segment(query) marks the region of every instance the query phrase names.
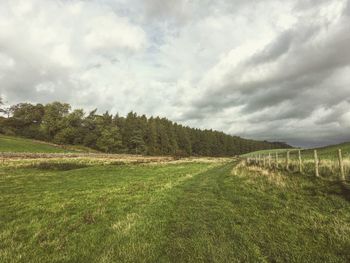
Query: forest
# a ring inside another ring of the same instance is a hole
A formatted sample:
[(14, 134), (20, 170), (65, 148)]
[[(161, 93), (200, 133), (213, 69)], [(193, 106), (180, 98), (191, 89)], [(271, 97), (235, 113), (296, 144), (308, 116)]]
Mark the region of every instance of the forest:
[(74, 109), (67, 103), (56, 102), (41, 104), (21, 103), (5, 108), (0, 100), (0, 110), (3, 116), (0, 116), (0, 133), (8, 135), (18, 136), (60, 144), (83, 145), (107, 153), (122, 153), (156, 155), (191, 156), (232, 156), (263, 149), (290, 148), (286, 143), (251, 140), (245, 139), (235, 136), (228, 135), (220, 131), (191, 128), (171, 121), (165, 118), (155, 117), (148, 117), (131, 112), (124, 116), (110, 114), (108, 111), (102, 114), (98, 114), (96, 109), (86, 114), (82, 109)]

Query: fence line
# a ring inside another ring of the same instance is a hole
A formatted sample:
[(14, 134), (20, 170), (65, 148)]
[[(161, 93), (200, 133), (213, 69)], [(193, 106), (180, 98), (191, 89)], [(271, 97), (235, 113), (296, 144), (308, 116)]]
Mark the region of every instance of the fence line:
[(345, 181), (345, 176), (344, 167), (342, 155), (342, 150), (340, 149), (338, 149), (338, 156), (340, 171), (340, 177), (342, 178), (339, 178), (343, 181)]
[[(338, 149), (334, 154), (327, 152), (322, 154), (324, 158), (321, 161), (322, 153), (317, 150), (313, 150), (313, 152), (306, 150), (305, 153), (300, 150), (294, 151), (287, 151), (283, 153), (275, 152), (274, 155), (270, 152), (267, 154), (256, 154), (247, 158), (246, 159), (247, 164), (259, 166), (270, 169), (285, 170), (292, 173), (295, 172), (302, 174), (312, 174), (316, 177), (334, 177), (338, 180), (343, 181), (350, 181), (350, 158), (345, 159), (341, 149)], [(349, 152), (346, 157), (350, 157)], [(295, 156), (293, 160), (292, 156)]]
[(302, 151), (298, 150), (298, 154), (299, 168), (299, 172), (302, 173), (303, 173), (302, 161), (301, 152)]

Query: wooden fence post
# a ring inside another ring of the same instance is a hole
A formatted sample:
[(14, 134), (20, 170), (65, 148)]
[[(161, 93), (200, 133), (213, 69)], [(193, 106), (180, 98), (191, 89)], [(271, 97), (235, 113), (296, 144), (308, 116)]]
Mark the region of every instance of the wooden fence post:
[(289, 165), (290, 157), (290, 153), (291, 152), (287, 151), (286, 156), (286, 170), (289, 170)]
[(276, 161), (276, 167), (277, 169), (279, 165), (278, 161), (279, 163), (278, 157), (278, 153), (277, 151), (275, 155)]
[(298, 151), (299, 166), (299, 172), (302, 173), (303, 171), (302, 163), (301, 150)]
[(338, 149), (338, 157), (339, 161), (340, 175), (340, 180), (345, 181), (345, 176), (344, 167), (342, 155), (342, 150), (340, 149)]
[(318, 177), (319, 177), (319, 162), (317, 152), (317, 150), (314, 150), (314, 154), (315, 170), (315, 176)]
[(266, 165), (266, 156), (264, 154), (263, 159), (263, 166), (265, 169)]
[(271, 170), (271, 153), (269, 153), (268, 158), (268, 165)]
[(259, 153), (259, 166), (261, 166), (261, 155)]

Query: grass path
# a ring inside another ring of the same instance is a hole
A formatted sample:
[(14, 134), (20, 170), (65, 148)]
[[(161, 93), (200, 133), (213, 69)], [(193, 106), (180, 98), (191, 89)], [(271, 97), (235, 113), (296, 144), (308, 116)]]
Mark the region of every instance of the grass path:
[(236, 222), (234, 222), (234, 206), (230, 200), (226, 197), (227, 187), (225, 180), (232, 170), (232, 163), (224, 166), (210, 170), (196, 177), (185, 185), (181, 187), (182, 193), (177, 201), (167, 228), (169, 235), (168, 243), (164, 247), (164, 257), (165, 261), (170, 261), (179, 260), (176, 262), (231, 262), (235, 260), (252, 259), (260, 259), (259, 255), (252, 250), (245, 240), (244, 233), (235, 228)]
[(350, 203), (341, 193), (339, 188), (326, 182), (295, 176), (260, 174), (232, 163), (221, 165), (191, 163), (187, 164), (148, 166), (119, 166), (93, 167), (68, 171), (42, 171), (34, 169), (0, 170), (0, 256), (4, 262), (348, 262), (350, 258)]

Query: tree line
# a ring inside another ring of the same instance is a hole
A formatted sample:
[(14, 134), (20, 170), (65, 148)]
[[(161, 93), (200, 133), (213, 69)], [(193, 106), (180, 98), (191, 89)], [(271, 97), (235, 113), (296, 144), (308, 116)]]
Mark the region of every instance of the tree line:
[(18, 136), (61, 144), (82, 145), (108, 153), (124, 153), (153, 155), (196, 156), (232, 156), (263, 149), (287, 148), (291, 147), (285, 143), (250, 140), (212, 130), (204, 130), (192, 128), (175, 123), (165, 118), (155, 117), (148, 117), (131, 112), (125, 117), (108, 113), (98, 114), (96, 109), (86, 114), (82, 109), (72, 109), (70, 105), (66, 103), (56, 102), (45, 104), (20, 103), (7, 108), (1, 107), (2, 103), (0, 97), (0, 111), (3, 115), (0, 119), (0, 133), (8, 135)]

